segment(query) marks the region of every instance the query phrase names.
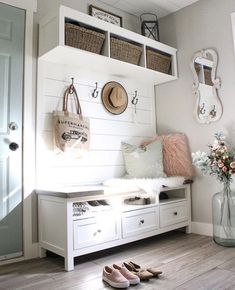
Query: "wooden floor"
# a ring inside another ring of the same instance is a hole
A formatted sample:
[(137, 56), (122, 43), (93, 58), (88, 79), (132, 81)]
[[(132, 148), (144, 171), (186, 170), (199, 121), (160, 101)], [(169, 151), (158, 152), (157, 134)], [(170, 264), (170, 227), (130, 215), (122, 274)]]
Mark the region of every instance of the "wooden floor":
[(183, 290), (200, 290), (235, 289), (235, 248), (226, 248), (216, 245), (210, 237), (202, 236), (193, 234), (187, 235), (180, 232), (174, 232), (166, 234), (127, 245), (103, 252), (81, 257), (76, 260), (75, 270), (67, 273), (63, 269), (63, 259), (56, 256), (50, 256), (46, 258), (6, 265), (0, 267), (0, 290), (22, 289), (45, 290), (88, 290), (111, 289), (101, 278), (102, 269), (104, 266), (131, 260), (143, 266), (156, 266), (164, 272), (159, 279), (152, 279), (137, 286), (131, 286), (130, 289), (135, 290), (143, 289), (146, 290), (168, 290), (172, 289)]

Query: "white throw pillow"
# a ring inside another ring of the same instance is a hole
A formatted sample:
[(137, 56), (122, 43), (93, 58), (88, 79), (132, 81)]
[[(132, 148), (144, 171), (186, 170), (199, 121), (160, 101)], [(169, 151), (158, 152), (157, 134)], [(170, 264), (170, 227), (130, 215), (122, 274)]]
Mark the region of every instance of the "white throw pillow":
[(142, 148), (122, 142), (122, 151), (124, 159), (126, 171), (128, 177), (135, 178), (153, 178), (166, 177), (166, 176), (163, 170), (163, 163), (162, 144), (162, 140), (158, 140)]

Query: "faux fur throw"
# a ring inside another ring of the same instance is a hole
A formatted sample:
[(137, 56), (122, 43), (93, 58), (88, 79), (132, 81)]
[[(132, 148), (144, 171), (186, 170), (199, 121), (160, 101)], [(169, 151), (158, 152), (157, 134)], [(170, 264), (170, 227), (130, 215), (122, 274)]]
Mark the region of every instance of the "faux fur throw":
[(122, 192), (125, 188), (128, 191), (132, 190), (135, 191), (139, 190), (143, 190), (147, 193), (155, 193), (159, 194), (161, 189), (163, 186), (172, 187), (176, 187), (182, 185), (185, 179), (182, 177), (168, 177), (166, 178), (135, 178), (131, 179), (123, 178), (117, 178), (109, 179), (103, 182), (104, 187), (105, 186), (114, 187), (118, 187), (122, 189)]

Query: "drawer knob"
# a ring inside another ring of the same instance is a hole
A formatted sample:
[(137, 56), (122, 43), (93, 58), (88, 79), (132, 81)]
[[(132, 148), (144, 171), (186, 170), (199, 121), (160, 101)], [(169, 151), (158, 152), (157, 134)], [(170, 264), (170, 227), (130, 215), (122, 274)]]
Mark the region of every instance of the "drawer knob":
[(97, 233), (101, 233), (101, 230), (99, 229), (98, 228)]
[(174, 215), (178, 215), (178, 213), (176, 212), (174, 212)]
[(142, 220), (144, 219), (140, 220), (140, 224), (144, 224), (144, 220)]

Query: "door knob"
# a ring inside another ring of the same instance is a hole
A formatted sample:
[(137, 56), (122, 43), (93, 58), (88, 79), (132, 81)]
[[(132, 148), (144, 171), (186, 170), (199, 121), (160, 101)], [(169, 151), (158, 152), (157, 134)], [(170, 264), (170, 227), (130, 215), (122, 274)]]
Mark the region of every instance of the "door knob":
[(19, 148), (19, 145), (17, 143), (13, 142), (12, 141), (9, 145), (10, 150), (15, 151)]

